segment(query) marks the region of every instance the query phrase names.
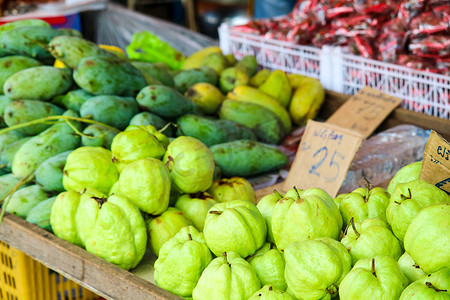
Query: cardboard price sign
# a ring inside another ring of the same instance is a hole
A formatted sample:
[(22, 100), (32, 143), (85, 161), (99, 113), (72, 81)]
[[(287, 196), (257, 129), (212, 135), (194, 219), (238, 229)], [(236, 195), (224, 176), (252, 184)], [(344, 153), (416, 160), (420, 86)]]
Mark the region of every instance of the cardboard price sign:
[(345, 178), (352, 161), (364, 137), (356, 132), (331, 124), (318, 122), (309, 120), (306, 127), (299, 149), (292, 165), (284, 185), (284, 190), (288, 190), (295, 186), (301, 189), (316, 188), (320, 188), (329, 193), (331, 197), (335, 197), (339, 190)]
[(393, 110), (401, 103), (401, 99), (384, 93), (375, 89), (368, 87), (364, 87), (341, 106), (326, 122), (356, 131), (362, 134), (365, 138), (369, 137), (372, 133)]
[(419, 178), (428, 182), (447, 192), (450, 196), (450, 145), (447, 141), (434, 131), (431, 131), (431, 133), (424, 151), (422, 170)]

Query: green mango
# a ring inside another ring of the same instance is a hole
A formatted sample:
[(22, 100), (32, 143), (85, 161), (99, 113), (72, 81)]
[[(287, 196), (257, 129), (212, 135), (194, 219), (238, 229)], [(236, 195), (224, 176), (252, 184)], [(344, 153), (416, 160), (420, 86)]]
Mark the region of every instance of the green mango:
[[(63, 114), (64, 110), (57, 106), (53, 104), (37, 100), (16, 100), (11, 103), (5, 108), (4, 117), (5, 123), (10, 127), (20, 124), (25, 123), (32, 121), (36, 119), (44, 118), (48, 116), (59, 115)], [(24, 135), (30, 136), (31, 135), (36, 135), (45, 130), (51, 126), (50, 124), (42, 123), (32, 125), (16, 129), (16, 130)]]
[(52, 207), (50, 217), (50, 224), (54, 234), (60, 238), (65, 240), (80, 247), (85, 247), (78, 232), (75, 219), (80, 200), (81, 195), (79, 192), (71, 190), (72, 191), (63, 192), (58, 195), (55, 200)]
[(278, 170), (284, 166), (288, 161), (288, 157), (280, 150), (273, 146), (249, 140), (237, 140), (231, 142), (215, 145), (209, 148), (213, 152), (215, 161), (221, 169), (222, 175), (226, 177), (238, 176), (243, 177), (255, 175), (270, 171)]
[(219, 112), (219, 118), (232, 121), (246, 126), (252, 129), (258, 139), (263, 142), (271, 144), (280, 144), (284, 138), (285, 134), (283, 125), (278, 117), (271, 111), (260, 105), (252, 103), (227, 99), (223, 102)]
[(18, 20), (6, 23), (0, 25), (0, 33), (22, 27), (37, 26), (41, 26), (50, 28), (51, 26), (49, 23), (43, 20), (39, 19), (20, 19), (22, 20)]
[(16, 153), (24, 143), (28, 141), (31, 137), (24, 137), (10, 144), (1, 152), (0, 157), (0, 165), (2, 165), (1, 169), (0, 167), (0, 172), (3, 172), (3, 174), (11, 172), (11, 168), (12, 162)]
[(188, 88), (197, 83), (204, 82), (209, 83), (213, 85), (217, 84), (218, 77), (216, 72), (214, 69), (207, 67), (202, 67), (198, 69), (193, 69), (183, 70), (176, 74), (174, 77), (175, 88), (183, 94)]
[(153, 85), (144, 87), (135, 98), (141, 109), (151, 112), (166, 118), (176, 118), (185, 114), (194, 112), (197, 106), (190, 100), (174, 89), (166, 86)]
[[(97, 124), (92, 124), (88, 126), (82, 131), (85, 136), (81, 136), (81, 145), (84, 146), (98, 147), (102, 147), (106, 149), (110, 149), (112, 141), (118, 132), (114, 130), (105, 127)], [(89, 136), (90, 138), (86, 137)]]
[(35, 172), (35, 178), (36, 184), (40, 186), (44, 190), (50, 192), (62, 192), (65, 190), (62, 182), (63, 176), (63, 170), (68, 156), (73, 150), (69, 150), (58, 154), (49, 158), (41, 163), (37, 168)]
[[(44, 131), (28, 140), (17, 152), (13, 159), (12, 168), (12, 173), (16, 176), (22, 178), (34, 172), (40, 163), (57, 154), (74, 149), (80, 145), (80, 139), (79, 135), (75, 134), (73, 128), (68, 125), (65, 121), (60, 121)], [(79, 130), (81, 130), (81, 124), (78, 122), (70, 121), (72, 125)], [(76, 113), (67, 110), (63, 115), (77, 117)]]
[(71, 28), (58, 28), (56, 29), (64, 35), (62, 36), (70, 36), (79, 37), (83, 37), (82, 33), (79, 30)]
[(227, 58), (223, 54), (219, 52), (215, 52), (210, 54), (203, 59), (201, 63), (201, 66), (209, 67), (215, 70), (218, 75), (220, 76), (221, 72), (228, 67), (229, 67), (229, 64)]
[(79, 113), (82, 105), (83, 104), (89, 99), (93, 97), (93, 95), (81, 89), (77, 89), (75, 90), (70, 91), (66, 94), (65, 94), (61, 100), (61, 104), (67, 109), (69, 109)]
[(111, 57), (115, 55), (101, 48), (95, 43), (81, 37), (68, 35), (54, 37), (49, 43), (48, 46), (48, 50), (54, 58), (59, 60), (63, 62), (68, 68), (73, 69), (77, 67), (81, 60), (86, 57), (99, 56), (104, 56)]
[(42, 64), (39, 61), (27, 56), (14, 55), (0, 58), (0, 94), (3, 94), (3, 86), (7, 78), (19, 71), (27, 68), (39, 66)]
[(36, 67), (28, 68), (15, 73), (6, 80), (3, 87), (4, 94), (12, 100), (19, 100), (23, 99), (32, 100), (41, 100), (43, 101), (50, 100), (56, 96), (66, 93), (70, 89), (73, 84), (73, 82), (70, 70), (57, 68), (49, 66), (38, 66)]
[(8, 127), (7, 126), (5, 122), (3, 117), (5, 108), (13, 101), (7, 97), (3, 95), (0, 95), (0, 128)]
[(226, 54), (225, 57), (227, 59), (228, 63), (230, 66), (234, 66), (237, 62), (236, 58), (235, 58), (234, 54)]
[(107, 198), (100, 198), (88, 193), (84, 193), (81, 197), (75, 217), (77, 229), (84, 244), (87, 251), (108, 261), (126, 270), (136, 267), (146, 252), (147, 236), (146, 225), (139, 209), (125, 197), (114, 194)]
[(146, 79), (147, 85), (153, 85), (148, 81), (156, 79), (162, 84), (166, 86), (173, 87), (175, 86), (174, 80), (167, 70), (160, 66), (154, 63), (145, 62), (141, 61), (131, 61), (131, 64), (142, 72), (143, 75)]
[(187, 114), (177, 119), (177, 135), (180, 136), (182, 135), (194, 137), (202, 141), (205, 145), (210, 146), (235, 140), (243, 139), (256, 140), (255, 136), (251, 129), (245, 126), (229, 120), (218, 120), (213, 118)]
[(267, 69), (263, 69), (259, 71), (250, 79), (249, 85), (256, 88), (262, 85), (270, 75), (271, 74), (271, 70)]
[(139, 110), (137, 103), (134, 98), (128, 97), (123, 97), (112, 95), (99, 95), (101, 96), (96, 96), (89, 99), (80, 106), (80, 116), (84, 118), (91, 115), (93, 120), (109, 125), (122, 130), (128, 125), (131, 119)]
[(203, 271), (212, 260), (212, 255), (205, 242), (204, 235), (195, 228), (191, 226), (187, 226), (182, 228), (176, 235), (165, 243), (160, 250), (160, 254), (154, 265), (154, 280), (157, 285), (181, 297), (192, 297), (192, 291), (195, 287)]
[(9, 54), (15, 54), (29, 56), (37, 59), (47, 64), (52, 64), (54, 60), (52, 56), (44, 47), (56, 36), (65, 34), (67, 34), (51, 27), (45, 26), (26, 26), (22, 27), (16, 28), (3, 32), (0, 36), (0, 47)]
[(0, 153), (4, 151), (8, 145), (12, 144), (12, 143), (17, 141), (23, 138), (24, 137), (21, 133), (16, 130), (11, 130), (7, 132), (0, 135)]
[[(0, 175), (0, 199), (2, 199), (15, 185), (19, 183), (20, 179), (20, 178), (15, 177), (12, 173), (6, 173), (8, 174)], [(27, 185), (23, 185), (18, 188), (20, 189), (26, 186)], [(0, 203), (2, 202), (1, 200)]]
[(90, 56), (81, 59), (77, 67), (74, 69), (73, 78), (79, 87), (92, 94), (97, 95), (135, 96), (139, 91), (147, 85), (144, 77), (139, 70), (127, 61), (113, 56)]
[(255, 56), (251, 55), (245, 55), (241, 60), (236, 63), (234, 67), (235, 67), (244, 71), (250, 77), (254, 76), (257, 73), (258, 69), (258, 64)]
[(144, 158), (131, 163), (122, 170), (119, 179), (119, 194), (126, 195), (132, 203), (134, 203), (140, 210), (153, 215), (157, 215), (162, 213), (167, 209), (169, 202), (169, 195), (171, 185), (168, 168), (160, 161), (153, 158)]
[(162, 128), (166, 127), (167, 128), (160, 133), (170, 137), (174, 136), (174, 127), (172, 126), (165, 127), (169, 123), (170, 122), (165, 120), (157, 115), (149, 112), (142, 112), (132, 116), (134, 117), (130, 120), (129, 125), (150, 125), (154, 126), (157, 130), (161, 130)]
[(87, 188), (95, 189), (106, 195), (112, 186), (119, 178), (119, 173), (112, 161), (112, 156), (111, 151), (101, 147), (88, 147), (80, 147), (71, 152), (67, 158), (63, 173), (63, 185), (66, 190), (75, 190), (80, 192)]
[(30, 185), (19, 190), (14, 193), (9, 200), (5, 209), (8, 212), (16, 215), (22, 218), (26, 218), (31, 209), (44, 200), (50, 197), (50, 195), (37, 185)]
[(42, 228), (46, 230), (51, 231), (50, 221), (50, 217), (53, 204), (56, 198), (56, 196), (44, 200), (31, 209), (27, 216), (26, 220), (30, 223), (35, 224)]

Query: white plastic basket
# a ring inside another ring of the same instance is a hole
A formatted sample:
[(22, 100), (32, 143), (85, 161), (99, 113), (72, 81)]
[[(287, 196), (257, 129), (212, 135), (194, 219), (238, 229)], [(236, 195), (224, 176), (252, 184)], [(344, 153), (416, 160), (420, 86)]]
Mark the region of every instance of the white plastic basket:
[(224, 53), (232, 53), (239, 59), (248, 54), (255, 55), (257, 60), (261, 67), (271, 69), (279, 69), (291, 73), (297, 73), (319, 79), (325, 88), (333, 91), (352, 95), (365, 86), (373, 87), (398, 97), (402, 99), (402, 107), (415, 111), (443, 118), (450, 119), (450, 77), (416, 70), (397, 65), (364, 58), (343, 52), (340, 47), (325, 46), (321, 49), (314, 47), (297, 45), (282, 41), (268, 39), (260, 36), (232, 30), (228, 24), (224, 23), (219, 28), (220, 47)]

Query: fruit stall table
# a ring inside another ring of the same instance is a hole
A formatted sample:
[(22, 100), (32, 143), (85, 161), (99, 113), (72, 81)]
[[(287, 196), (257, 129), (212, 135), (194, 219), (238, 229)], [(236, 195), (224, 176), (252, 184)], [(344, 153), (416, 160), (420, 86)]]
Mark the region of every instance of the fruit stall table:
[[(0, 239), (35, 259), (49, 268), (58, 272), (82, 286), (107, 299), (182, 299), (155, 285), (153, 279), (153, 264), (156, 258), (151, 254), (146, 255), (137, 268), (130, 271), (126, 271), (92, 254), (77, 246), (59, 238), (35, 225), (28, 222), (14, 215), (6, 213), (0, 229)], [(377, 130), (383, 130), (401, 124), (410, 124), (429, 129), (433, 129), (442, 135), (445, 139), (450, 139), (450, 120), (435, 117), (397, 107), (380, 126)], [(349, 96), (332, 92), (327, 92), (327, 96), (320, 114), (321, 118), (326, 119), (349, 98)], [(274, 186), (257, 191), (258, 199), (274, 190)]]

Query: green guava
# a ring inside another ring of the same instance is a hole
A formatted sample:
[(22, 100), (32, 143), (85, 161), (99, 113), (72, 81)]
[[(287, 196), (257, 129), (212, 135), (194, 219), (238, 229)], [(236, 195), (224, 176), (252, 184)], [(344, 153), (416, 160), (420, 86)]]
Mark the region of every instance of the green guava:
[(448, 300), (450, 299), (450, 268), (443, 268), (431, 274), (422, 276), (421, 278), (415, 281), (406, 288), (400, 296), (399, 300), (418, 299)]
[(129, 164), (135, 161), (145, 158), (152, 158), (161, 159), (163, 156), (166, 150), (163, 144), (150, 132), (144, 129), (144, 126), (140, 127), (134, 126), (137, 129), (126, 130), (117, 134), (114, 138), (111, 145), (112, 159), (116, 165), (119, 172), (120, 172)]
[(387, 190), (388, 193), (391, 194), (394, 192), (396, 185), (400, 183), (404, 183), (418, 179), (420, 175), (422, 167), (422, 161), (418, 161), (407, 165), (401, 168), (394, 176), (389, 183)]
[(263, 217), (255, 205), (247, 201), (241, 200), (234, 200), (234, 201), (218, 203), (211, 208), (208, 213), (205, 221), (204, 230), (204, 234), (207, 245), (216, 256), (220, 256), (222, 252), (227, 252), (231, 251), (235, 252), (242, 257), (246, 257), (255, 253), (264, 243), (266, 239), (267, 229), (265, 221)]
[(211, 195), (205, 192), (200, 192), (193, 194), (184, 194), (179, 197), (174, 206), (179, 209), (191, 220), (194, 225), (199, 231), (203, 231), (205, 220), (209, 210), (213, 206), (218, 203)]
[(127, 196), (140, 210), (149, 214), (156, 215), (163, 213), (167, 208), (169, 204), (169, 200), (171, 184), (170, 179), (169, 172), (166, 166), (160, 161), (154, 158), (144, 158), (131, 163), (122, 170), (119, 179), (119, 194)]
[(164, 156), (163, 162), (168, 166), (172, 183), (176, 189), (183, 193), (196, 193), (202, 191), (206, 191), (212, 184), (215, 166), (214, 165), (214, 157), (209, 148), (197, 139), (192, 137), (182, 136), (177, 138), (170, 143)]
[(386, 214), (386, 209), (389, 204), (389, 198), (390, 196), (385, 189), (379, 187), (371, 188), (368, 187), (364, 188), (359, 188), (354, 190), (341, 200), (339, 208), (345, 225), (349, 224), (351, 218), (356, 222), (362, 222), (366, 219), (371, 218), (378, 218), (387, 223)]
[(176, 208), (170, 207), (159, 216), (148, 220), (147, 223), (148, 240), (150, 248), (155, 255), (158, 256), (161, 248), (165, 242), (169, 240), (179, 232), (181, 228), (188, 226), (193, 225), (191, 221), (187, 218), (183, 212)]
[(141, 129), (147, 131), (156, 137), (161, 144), (162, 144), (166, 149), (169, 144), (170, 143), (168, 137), (158, 130), (155, 126), (151, 125), (130, 125), (124, 130), (126, 131), (130, 130)]
[(63, 185), (66, 190), (74, 190), (79, 192), (88, 187), (93, 188), (107, 195), (111, 187), (119, 179), (119, 174), (115, 166), (112, 162), (112, 156), (110, 151), (101, 147), (80, 147), (70, 153), (67, 158), (63, 173)]
[(283, 198), (283, 195), (282, 195), (275, 190), (274, 193), (265, 196), (257, 203), (257, 207), (263, 216), (266, 222), (267, 228), (267, 239), (268, 241), (273, 243), (275, 242), (272, 231), (272, 216), (274, 208), (276, 204), (279, 200)]
[[(340, 209), (340, 207), (342, 200), (349, 194), (342, 193), (344, 194), (340, 194), (338, 195), (334, 198), (333, 199), (339, 209)], [(345, 222), (344, 223), (345, 225)]]
[(256, 197), (255, 192), (253, 188), (249, 182), (245, 179), (240, 177), (233, 177), (229, 178), (225, 178), (218, 180), (214, 181), (208, 191), (212, 196), (220, 202), (224, 202), (236, 200), (244, 200), (252, 203), (256, 205)]
[(405, 235), (404, 244), (405, 250), (420, 267), (426, 273), (430, 273), (435, 272), (441, 268), (450, 268), (450, 203), (439, 203), (423, 208), (414, 218), (408, 228)]
[(272, 231), (277, 248), (282, 251), (292, 242), (319, 237), (328, 237), (338, 239), (340, 235), (343, 222), (338, 208), (333, 199), (323, 190), (316, 188), (303, 190), (293, 189), (287, 192), (284, 198), (278, 201), (275, 205), (272, 217)]
[(284, 253), (286, 262), (285, 271), (285, 277), (289, 290), (296, 298), (303, 299), (330, 299), (338, 294), (339, 286), (341, 282), (351, 269), (351, 258), (344, 245), (333, 239), (326, 237), (311, 239), (300, 242), (293, 242), (287, 246)]
[(164, 289), (181, 297), (192, 297), (192, 292), (198, 281), (203, 271), (212, 260), (212, 255), (206, 244), (203, 234), (192, 226), (187, 226), (182, 228), (175, 236), (170, 239), (161, 247), (159, 256), (154, 265), (154, 279), (156, 284)]
[(193, 299), (203, 300), (211, 300), (248, 299), (257, 291), (261, 288), (260, 282), (252, 266), (244, 259), (240, 257), (237, 253), (231, 251), (222, 253), (220, 256), (212, 260), (210, 264), (206, 267), (192, 293)]
[(387, 208), (386, 215), (388, 222), (391, 227), (393, 232), (398, 239), (403, 242), (406, 231), (413, 218), (414, 218), (421, 209), (430, 205), (445, 202), (450, 202), (450, 196), (446, 194), (447, 193), (426, 181), (417, 179), (406, 183), (399, 183), (396, 187), (390, 198), (390, 203)]
[(402, 272), (408, 279), (410, 283), (413, 282), (426, 275), (420, 268), (420, 266), (414, 262), (414, 261), (411, 257), (407, 252), (404, 252), (402, 256), (399, 258), (398, 263)]
[(266, 243), (251, 256), (247, 257), (246, 260), (251, 264), (260, 280), (262, 285), (271, 285), (275, 288), (283, 291), (286, 290), (287, 286), (284, 276), (285, 267), (285, 263), (283, 254), (277, 249), (273, 243)]
[(75, 218), (78, 231), (81, 239), (85, 246), (87, 251), (96, 255), (126, 270), (133, 268), (137, 265), (145, 254), (147, 242), (147, 234), (145, 222), (139, 209), (130, 201), (124, 196), (116, 195), (112, 195), (108, 198), (97, 197), (90, 193), (85, 193), (80, 196), (80, 201)]
[(394, 300), (399, 299), (402, 292), (408, 284), (408, 280), (402, 273), (398, 265), (397, 261), (390, 257), (386, 256), (376, 256), (372, 258), (366, 258), (358, 261), (342, 281), (339, 288), (339, 296), (341, 300), (368, 299), (373, 299)]
[(355, 222), (351, 219), (351, 225), (349, 225), (345, 234), (341, 241), (343, 245), (347, 248), (352, 258), (352, 263), (353, 265), (360, 259), (373, 257), (379, 255), (385, 255), (391, 257), (397, 261), (400, 257), (403, 251), (399, 241), (388, 228), (386, 223), (377, 218), (371, 218), (361, 222)]
[(282, 290), (277, 289), (271, 285), (265, 285), (265, 286), (253, 294), (248, 300), (296, 300), (293, 296)]

